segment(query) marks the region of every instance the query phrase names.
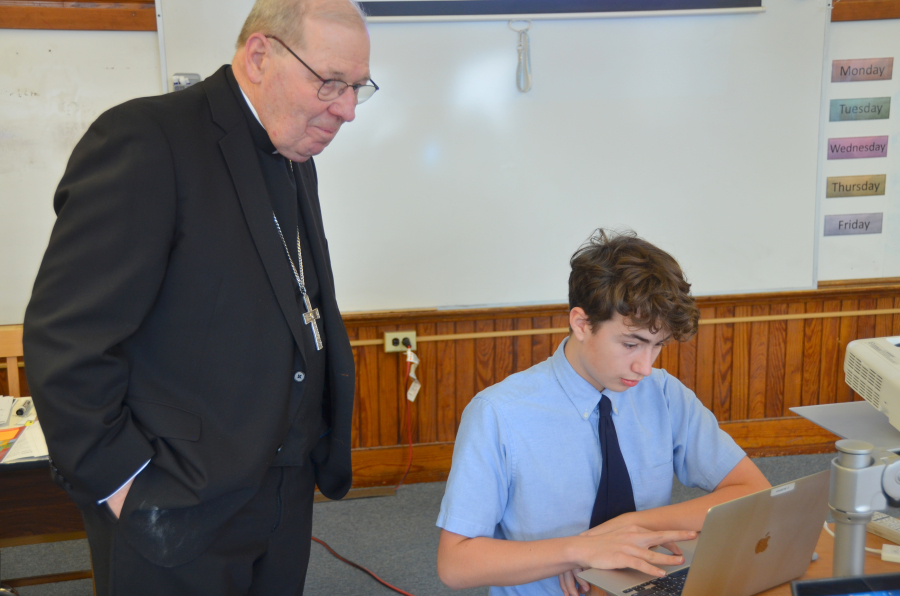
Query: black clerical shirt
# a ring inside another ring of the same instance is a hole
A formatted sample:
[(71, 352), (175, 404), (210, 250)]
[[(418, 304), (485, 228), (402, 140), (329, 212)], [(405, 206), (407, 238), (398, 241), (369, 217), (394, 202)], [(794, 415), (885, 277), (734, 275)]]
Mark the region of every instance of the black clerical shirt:
[[(226, 73), (229, 82), (244, 112), (254, 143), (269, 197), (260, 195), (260, 200), (269, 201), (278, 220), (293, 263), (299, 272), (297, 245), (298, 229), (302, 252), (305, 287), (313, 309), (322, 305), (319, 280), (315, 267), (307, 231), (297, 202), (308, 200), (298, 179), (302, 174), (299, 167), (292, 167), (288, 159), (278, 153), (262, 125), (250, 109), (229, 67)], [(304, 323), (302, 333), (305, 361), (299, 350), (295, 350), (292, 389), (290, 405), (292, 411), (300, 399), (299, 408), (286, 437), (272, 465), (301, 465), (307, 462), (309, 453), (326, 429), (322, 413), (326, 371), (326, 349), (317, 350), (311, 326)], [(284, 260), (284, 275), (291, 277), (300, 314), (305, 313), (306, 307), (286, 254)], [(323, 343), (325, 339), (324, 318), (316, 321)], [(273, 219), (271, 233), (277, 237), (278, 232)]]

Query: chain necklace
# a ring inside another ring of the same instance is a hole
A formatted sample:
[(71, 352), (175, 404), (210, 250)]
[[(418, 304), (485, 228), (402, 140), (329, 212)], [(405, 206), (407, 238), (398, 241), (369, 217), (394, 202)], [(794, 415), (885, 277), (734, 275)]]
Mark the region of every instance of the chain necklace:
[(299, 227), (297, 229), (297, 245), (299, 269), (295, 265), (289, 251), (277, 217), (273, 211), (273, 217), (279, 236), (281, 239), (294, 275), (304, 302), (305, 307), (307, 312), (302, 313), (304, 324), (311, 325), (311, 329), (315, 340), (317, 351), (323, 349), (323, 344), (317, 324), (316, 320), (321, 318), (318, 308), (313, 309), (305, 286), (305, 279), (303, 270), (302, 253), (300, 238)]

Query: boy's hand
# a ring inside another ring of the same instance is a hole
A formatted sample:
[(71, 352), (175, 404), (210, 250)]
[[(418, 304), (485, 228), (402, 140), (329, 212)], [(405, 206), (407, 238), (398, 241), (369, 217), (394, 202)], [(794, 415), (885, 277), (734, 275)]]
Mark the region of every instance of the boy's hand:
[[(650, 531), (635, 525), (630, 525), (609, 530), (602, 524), (581, 534), (580, 554), (578, 558), (583, 567), (558, 575), (560, 586), (565, 596), (576, 596), (589, 590), (589, 585), (574, 576), (584, 568), (612, 569), (632, 568), (657, 577), (665, 576), (665, 572), (654, 565), (677, 565), (683, 563), (682, 553), (674, 542), (694, 539), (698, 533), (691, 531)], [(667, 555), (650, 550), (651, 547), (661, 545), (676, 554)]]
[(577, 577), (576, 574), (584, 570), (580, 568), (577, 568), (570, 571), (564, 572), (558, 576), (560, 587), (564, 596), (578, 596), (582, 594), (587, 594), (590, 590), (590, 584), (582, 579)]
[[(587, 536), (604, 534), (622, 528), (629, 526), (640, 526), (640, 524), (630, 520), (634, 514), (628, 513), (616, 517), (586, 531), (581, 534)], [(683, 555), (683, 553), (676, 543), (671, 542), (660, 545), (676, 555)]]

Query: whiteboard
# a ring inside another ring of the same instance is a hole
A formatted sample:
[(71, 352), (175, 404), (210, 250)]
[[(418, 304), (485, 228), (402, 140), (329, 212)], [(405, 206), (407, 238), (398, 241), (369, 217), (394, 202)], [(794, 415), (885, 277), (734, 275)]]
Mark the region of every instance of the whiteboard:
[[(503, 22), (371, 23), (371, 74), (381, 88), (318, 158), (320, 194), (341, 307), (344, 311), (565, 302), (569, 257), (596, 226), (629, 228), (672, 253), (682, 263), (697, 295), (813, 288), (815, 284), (816, 182), (824, 39), (829, 14), (826, 0), (772, 0), (760, 14), (535, 21), (530, 32), (534, 82), (532, 91), (520, 94), (515, 87), (517, 35)], [(229, 60), (250, 0), (198, 0), (161, 3), (167, 73), (194, 72), (207, 76)]]
[(0, 36), (0, 54), (9, 60), (0, 61), (0, 161), (0, 253), (4, 256), (0, 269), (0, 325), (22, 323), (26, 306), (56, 218), (52, 198), (73, 148), (90, 124), (106, 109), (138, 96), (158, 94), (161, 90), (156, 33), (149, 32), (29, 30), (5, 29)]

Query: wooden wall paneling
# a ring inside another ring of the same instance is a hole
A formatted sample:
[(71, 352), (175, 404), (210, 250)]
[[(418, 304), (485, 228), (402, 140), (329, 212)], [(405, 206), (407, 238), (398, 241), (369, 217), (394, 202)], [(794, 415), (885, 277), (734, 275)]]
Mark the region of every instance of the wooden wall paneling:
[[(893, 315), (893, 326), (892, 335), (900, 335), (900, 313)], [(900, 296), (894, 298), (894, 308), (900, 308)]]
[[(743, 420), (748, 418), (749, 406), (750, 356), (751, 323), (738, 323), (734, 325), (732, 386), (731, 409), (731, 420)], [(737, 306), (734, 310), (734, 317), (745, 317), (753, 315), (751, 305)]]
[[(714, 376), (713, 393), (713, 406), (712, 410), (718, 421), (731, 420), (731, 403), (733, 375), (733, 354), (734, 324), (716, 324), (715, 330)], [(717, 307), (716, 312), (716, 318), (734, 318), (734, 307)]]
[[(378, 386), (377, 399), (379, 403), (379, 440), (378, 445), (384, 446), (401, 444), (400, 431), (400, 423), (401, 417), (399, 407), (398, 353), (387, 353), (381, 348), (377, 352), (378, 372)], [(376, 337), (381, 338), (385, 332), (399, 330), (398, 325), (378, 326)]]
[[(409, 451), (406, 445), (360, 449), (352, 451), (353, 488), (393, 485), (397, 483), (406, 469)], [(453, 448), (452, 442), (414, 445), (412, 465), (405, 481), (406, 484), (441, 481), (446, 480), (450, 466)]]
[[(437, 343), (437, 403), (438, 407), (437, 416), (437, 441), (454, 441), (456, 433), (458, 416), (456, 412), (456, 341), (442, 341)], [(436, 323), (436, 334), (441, 335), (451, 334), (456, 330), (453, 322)]]
[[(857, 318), (857, 330), (855, 339), (879, 337), (876, 331), (876, 315), (864, 315)], [(870, 297), (872, 298), (861, 298), (859, 301), (859, 310), (873, 310), (878, 307), (878, 298)], [(852, 391), (853, 401), (859, 401), (863, 399), (858, 393)]]
[(134, 0), (130, 2), (113, 2), (105, 0), (95, 0), (91, 2), (73, 2), (66, 0), (3, 0), (0, 4), (0, 28), (9, 29), (91, 30), (156, 31), (156, 15), (154, 3), (148, 0)]
[[(875, 318), (875, 326), (874, 337), (883, 337), (893, 335), (892, 330), (892, 315), (888, 314), (889, 315), (877, 315)], [(894, 299), (889, 297), (879, 297), (876, 302), (876, 308), (880, 310), (890, 309), (893, 308), (893, 303)]]
[[(876, 332), (876, 315), (863, 315), (858, 318), (856, 339), (877, 337)], [(878, 306), (878, 298), (860, 298), (858, 306), (859, 310), (875, 310)]]
[(673, 376), (679, 377), (680, 373), (680, 354), (682, 346), (682, 342), (671, 341), (667, 346), (668, 354), (668, 366), (666, 370), (670, 372)]
[[(766, 392), (766, 418), (781, 416), (783, 411), (784, 395), (786, 338), (787, 327), (786, 321), (769, 321), (769, 337), (767, 357)], [(775, 315), (787, 314), (788, 304), (773, 304), (770, 308), (770, 314)]]
[[(550, 342), (551, 338), (550, 335), (536, 335), (532, 336), (532, 364), (536, 364), (545, 361), (551, 354)], [(551, 316), (540, 316), (532, 318), (532, 328), (537, 329), (544, 329), (551, 328)]]
[[(836, 399), (837, 402), (846, 402), (853, 401), (853, 390), (846, 384), (843, 366), (844, 356), (846, 348), (850, 341), (857, 339), (857, 330), (859, 317), (842, 317), (840, 320), (840, 331), (836, 365), (837, 366)], [(842, 300), (841, 305), (841, 311), (851, 311), (859, 309), (859, 300)]]
[[(361, 379), (359, 372), (360, 348), (353, 348), (352, 353), (354, 361), (354, 370), (356, 371), (354, 396), (351, 433), (351, 449), (360, 448), (360, 385)], [(351, 341), (358, 340), (359, 329), (355, 327), (346, 327), (348, 337)]]
[[(475, 391), (473, 395), (494, 384), (495, 380), (494, 376), (495, 338), (483, 338), (475, 340), (476, 369), (475, 386)], [(491, 332), (495, 330), (494, 325), (494, 320), (479, 320), (475, 322), (475, 333), (482, 333)]]
[[(694, 390), (703, 405), (713, 411), (713, 392), (715, 368), (714, 356), (715, 350), (715, 329), (711, 326), (703, 325), (698, 329), (696, 357), (697, 362), (696, 373), (696, 386)], [(701, 318), (715, 318), (716, 308), (701, 308)]]
[[(750, 355), (748, 393), (748, 419), (764, 418), (766, 414), (766, 387), (769, 337), (769, 322), (752, 322), (750, 336)], [(770, 305), (752, 305), (751, 310), (751, 316), (763, 317), (770, 314)]]
[[(429, 443), (438, 441), (438, 434), (437, 430), (438, 418), (437, 371), (438, 364), (436, 356), (437, 352), (437, 342), (422, 342), (417, 345), (420, 365), (417, 371), (417, 375), (422, 385), (416, 403), (418, 418), (416, 443)], [(436, 335), (436, 325), (432, 323), (421, 323), (416, 326), (417, 336)]]
[[(514, 339), (514, 370), (517, 372), (524, 371), (532, 365), (532, 344), (533, 338), (530, 336), (519, 336)], [(514, 320), (515, 329), (519, 330), (532, 329), (532, 322), (531, 318), (519, 318)]]
[[(456, 370), (455, 399), (456, 407), (454, 433), (454, 438), (463, 410), (475, 394), (475, 377), (476, 373), (475, 340), (468, 339), (451, 342), (456, 345)], [(455, 325), (455, 333), (473, 333), (475, 329), (474, 321), (458, 321)]]
[[(801, 405), (805, 406), (818, 404), (822, 350), (822, 331), (823, 319), (809, 319), (804, 322), (803, 361), (801, 401)], [(811, 301), (806, 303), (806, 313), (821, 313), (823, 305), (821, 301)]]
[(24, 368), (19, 368), (19, 375), (20, 389), (23, 396), (30, 396), (31, 394), (30, 388), (28, 384), (27, 376), (26, 376)]
[[(559, 314), (551, 316), (551, 328), (561, 328), (568, 327), (568, 315)], [(551, 343), (550, 347), (551, 355), (553, 354), (561, 343), (568, 335), (568, 333), (556, 333), (551, 335)]]
[(696, 355), (698, 338), (696, 333), (689, 341), (680, 344), (678, 352), (678, 377), (685, 386), (696, 392), (697, 375), (696, 374), (697, 362)]
[[(380, 444), (379, 427), (380, 414), (378, 373), (379, 369), (378, 352), (384, 350), (378, 346), (363, 346), (355, 348), (358, 354), (358, 365), (357, 370), (359, 391), (356, 397), (359, 407), (360, 427), (360, 447), (374, 447)], [(375, 327), (360, 327), (358, 331), (358, 340), (370, 340), (377, 339), (377, 332)]]
[[(495, 358), (494, 362), (495, 382), (500, 382), (514, 372), (514, 349), (512, 337), (501, 337), (495, 339)], [(511, 331), (514, 326), (514, 320), (509, 318), (501, 318), (494, 322), (495, 331)]]
[(831, 18), (831, 22), (846, 21), (872, 20), (893, 19), (900, 18), (900, 1), (896, 0), (843, 0), (834, 3)]
[[(785, 369), (785, 376), (783, 394), (782, 416), (793, 416), (790, 408), (802, 405), (803, 358), (804, 352), (804, 341), (805, 337), (803, 320), (791, 320), (786, 322)], [(805, 304), (801, 302), (788, 304), (788, 314), (802, 314), (806, 311)]]
[[(819, 404), (832, 403), (836, 402), (838, 372), (837, 368), (841, 320), (837, 318), (827, 318), (822, 320), (822, 351), (820, 381)], [(833, 312), (841, 310), (841, 300), (825, 300), (823, 304), (823, 312)]]

